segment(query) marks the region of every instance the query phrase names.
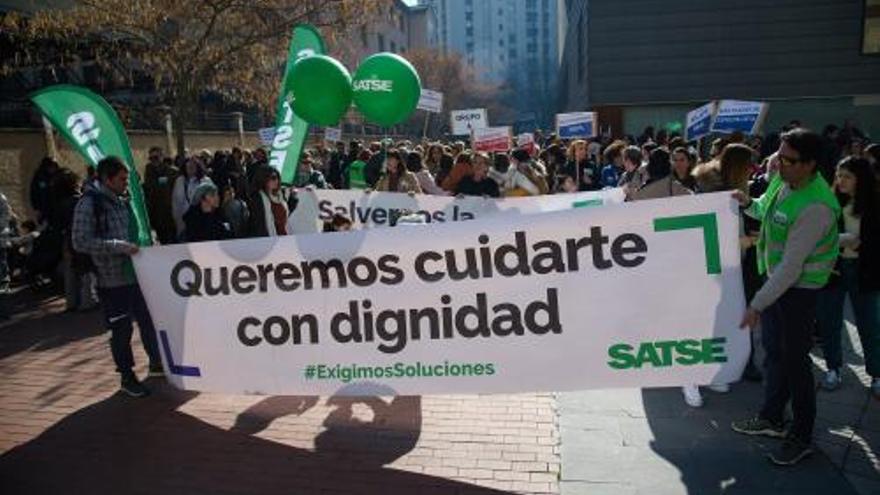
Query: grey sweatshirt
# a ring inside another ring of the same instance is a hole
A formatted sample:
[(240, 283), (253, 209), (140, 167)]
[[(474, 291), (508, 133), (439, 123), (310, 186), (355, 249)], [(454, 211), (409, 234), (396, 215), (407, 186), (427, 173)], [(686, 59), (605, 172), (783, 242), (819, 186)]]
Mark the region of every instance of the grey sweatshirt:
[[(798, 280), (801, 275), (806, 258), (812, 253), (818, 243), (827, 233), (835, 223), (834, 212), (824, 204), (818, 203), (808, 206), (803, 210), (790, 229), (781, 262), (769, 272), (768, 279), (752, 299), (750, 307), (758, 311), (762, 311), (771, 305), (791, 287), (816, 289), (821, 288), (810, 284), (799, 284)], [(791, 190), (786, 183), (780, 191), (777, 203), (790, 194)], [(755, 206), (754, 201), (746, 211), (749, 216), (759, 219), (754, 210)]]

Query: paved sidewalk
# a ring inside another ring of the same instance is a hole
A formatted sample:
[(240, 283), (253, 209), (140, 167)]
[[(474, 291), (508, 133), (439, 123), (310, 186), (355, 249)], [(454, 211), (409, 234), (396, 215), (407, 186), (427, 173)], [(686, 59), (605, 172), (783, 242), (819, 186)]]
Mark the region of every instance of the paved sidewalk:
[(735, 384), (731, 393), (722, 395), (703, 389), (706, 404), (701, 410), (685, 406), (680, 389), (593, 391), (559, 394), (559, 403), (562, 450), (561, 494), (566, 495), (625, 495), (642, 494), (649, 495), (707, 494), (880, 495), (880, 402), (871, 398), (855, 329), (850, 325), (849, 334), (846, 362), (853, 363), (845, 373), (843, 387), (832, 393), (819, 390), (815, 442), (820, 452), (794, 468), (778, 468), (768, 463), (765, 454), (778, 445), (778, 440), (745, 437), (730, 431), (730, 420), (747, 417), (755, 412), (761, 401), (762, 391), (760, 384), (746, 383)]
[[(407, 397), (387, 398), (257, 397), (199, 394), (176, 391), (161, 382), (147, 382), (156, 388), (156, 396), (139, 401), (118, 395), (106, 334), (100, 331), (99, 314), (61, 314), (59, 301), (41, 306), (19, 303), (17, 320), (0, 326), (0, 494), (111, 494), (136, 493), (211, 494), (412, 493), (427, 494), (558, 493), (559, 451), (554, 397), (550, 394)], [(134, 342), (138, 364), (146, 361), (139, 343)]]

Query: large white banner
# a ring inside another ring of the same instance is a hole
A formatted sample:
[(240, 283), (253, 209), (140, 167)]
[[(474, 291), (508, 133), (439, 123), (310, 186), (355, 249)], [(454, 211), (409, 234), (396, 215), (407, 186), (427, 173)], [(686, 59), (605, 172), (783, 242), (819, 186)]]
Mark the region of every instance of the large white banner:
[(353, 222), (353, 228), (389, 226), (395, 224), (397, 219), (406, 212), (418, 214), (428, 223), (455, 222), (482, 218), (489, 215), (534, 213), (623, 203), (625, 196), (621, 187), (600, 191), (497, 199), (468, 196), (461, 198), (446, 196), (420, 195), (410, 195), (403, 193), (374, 192), (366, 193), (360, 190), (324, 190), (302, 189), (298, 191), (298, 205), (290, 217), (287, 231), (295, 234), (321, 232), (324, 222), (331, 220), (334, 214), (341, 214)]
[(749, 354), (749, 335), (738, 326), (744, 307), (738, 238), (738, 212), (729, 192), (529, 215), (504, 215), (481, 221), (409, 226), (387, 229), (148, 247), (134, 257), (137, 275), (156, 324), (166, 372), (172, 385), (186, 389), (249, 394), (373, 394), (488, 393), (718, 383), (737, 380)]

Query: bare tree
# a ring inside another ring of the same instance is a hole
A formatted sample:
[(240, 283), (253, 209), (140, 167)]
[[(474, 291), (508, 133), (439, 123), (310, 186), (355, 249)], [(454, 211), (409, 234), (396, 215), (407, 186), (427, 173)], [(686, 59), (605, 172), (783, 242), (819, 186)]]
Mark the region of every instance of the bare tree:
[(337, 32), (344, 32), (368, 21), (380, 5), (393, 0), (77, 0), (72, 8), (43, 10), (28, 18), (10, 14), (3, 21), (3, 29), (17, 52), (4, 63), (4, 72), (50, 67), (64, 67), (79, 64), (85, 51), (107, 71), (133, 78), (133, 74), (146, 75), (151, 79), (161, 100), (171, 108), (179, 154), (184, 150), (183, 128), (192, 122), (201, 95), (211, 93), (220, 95), (228, 102), (254, 106), (270, 113), (274, 108), (287, 55), (290, 32), (297, 23), (310, 23), (318, 27), (331, 43)]
[[(444, 112), (451, 110), (469, 108), (486, 108), (491, 121), (501, 122), (511, 120), (515, 114), (504, 102), (509, 90), (505, 84), (497, 84), (480, 81), (472, 69), (464, 64), (460, 55), (456, 53), (445, 54), (435, 49), (413, 49), (402, 55), (413, 64), (420, 76), (423, 88), (438, 91), (444, 93)], [(448, 131), (448, 120), (442, 118), (437, 130), (440, 133)]]

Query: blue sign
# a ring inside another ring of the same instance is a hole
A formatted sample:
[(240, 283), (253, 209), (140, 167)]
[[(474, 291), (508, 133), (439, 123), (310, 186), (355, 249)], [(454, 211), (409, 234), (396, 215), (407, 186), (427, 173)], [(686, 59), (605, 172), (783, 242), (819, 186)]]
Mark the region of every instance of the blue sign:
[(595, 121), (595, 112), (573, 112), (575, 113), (557, 114), (557, 136), (564, 139), (583, 138), (588, 138), (596, 136)]
[(715, 112), (715, 103), (711, 102), (687, 113), (686, 120), (686, 126), (685, 137), (687, 141), (697, 140), (709, 134), (712, 122)]
[(753, 134), (757, 133), (763, 120), (766, 109), (766, 104), (761, 102), (756, 102), (732, 100), (724, 100), (720, 103), (717, 115), (711, 127), (712, 132), (726, 133), (741, 132), (748, 134)]

